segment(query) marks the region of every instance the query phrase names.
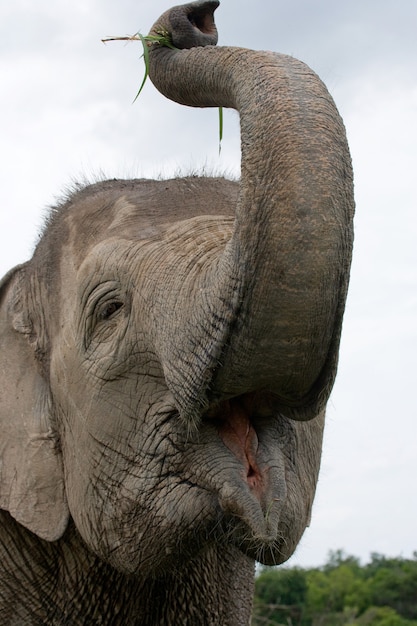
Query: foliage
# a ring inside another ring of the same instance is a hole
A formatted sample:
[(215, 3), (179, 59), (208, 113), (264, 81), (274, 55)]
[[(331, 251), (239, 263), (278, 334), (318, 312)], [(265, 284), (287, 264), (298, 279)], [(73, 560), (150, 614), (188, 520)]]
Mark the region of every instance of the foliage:
[(306, 572), (298, 568), (290, 569), (265, 569), (256, 580), (255, 585), (256, 589), (254, 607), (254, 615), (257, 616), (258, 621), (254, 621), (254, 624), (287, 624), (289, 618), (291, 624), (301, 624), (303, 608), (306, 602), (307, 588)]
[(291, 568), (263, 568), (257, 578), (255, 584), (255, 593), (252, 626), (272, 626), (276, 625), (295, 626), (417, 626), (417, 554), (410, 560), (399, 558), (387, 558), (378, 554), (372, 554), (370, 562), (362, 566), (357, 558), (346, 555), (342, 550), (330, 553), (327, 563), (323, 567), (313, 569)]

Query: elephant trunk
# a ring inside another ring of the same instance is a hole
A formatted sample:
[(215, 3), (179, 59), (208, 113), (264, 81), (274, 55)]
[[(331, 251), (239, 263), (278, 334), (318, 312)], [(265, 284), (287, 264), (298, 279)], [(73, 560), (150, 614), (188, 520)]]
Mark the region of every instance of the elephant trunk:
[[(325, 406), (334, 381), (351, 256), (353, 204), (351, 163), (343, 125), (333, 102), (324, 85), (306, 65), (290, 57), (274, 53), (227, 47), (214, 47), (217, 35), (212, 16), (218, 1), (205, 1), (177, 7), (164, 14), (153, 27), (151, 34), (170, 34), (175, 50), (153, 43), (150, 48), (150, 79), (165, 96), (179, 103), (199, 107), (222, 106), (236, 109), (241, 116), (241, 183), (232, 237), (206, 270), (192, 303), (192, 313), (179, 312), (183, 319), (194, 317), (194, 334), (190, 341), (189, 351), (200, 354), (201, 374), (193, 389), (180, 390), (172, 372), (166, 376), (185, 414), (203, 410), (211, 402), (257, 390), (266, 390), (273, 393), (283, 414), (298, 419), (311, 419)], [(181, 361), (182, 355), (170, 348), (167, 360)]]

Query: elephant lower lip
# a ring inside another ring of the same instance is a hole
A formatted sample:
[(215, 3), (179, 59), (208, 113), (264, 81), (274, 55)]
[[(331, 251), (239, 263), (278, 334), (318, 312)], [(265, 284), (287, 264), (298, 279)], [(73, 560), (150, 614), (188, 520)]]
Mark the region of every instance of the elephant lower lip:
[(224, 513), (232, 518), (237, 534), (238, 542), (255, 541), (254, 545), (265, 544), (275, 541), (282, 506), (286, 496), (285, 473), (279, 451), (269, 449), (260, 432), (268, 432), (268, 426), (274, 425), (274, 413), (269, 395), (261, 392), (254, 392), (222, 401), (210, 409), (204, 417), (204, 421), (214, 426), (222, 443), (230, 452), (236, 461), (223, 475), (225, 479), (218, 485), (219, 503)]
[(250, 411), (252, 402), (248, 402), (248, 398), (243, 396), (224, 401), (207, 414), (207, 418), (213, 421), (224, 444), (240, 462), (243, 468), (242, 474), (249, 488), (260, 501), (265, 488), (265, 472), (261, 470), (257, 461), (257, 456), (259, 443), (257, 434), (251, 419)]
[[(218, 493), (220, 507), (230, 523), (229, 530), (236, 538), (238, 544), (243, 543), (249, 544), (254, 541), (254, 545), (269, 544), (276, 540), (281, 508), (281, 499), (277, 491), (271, 488), (268, 474), (257, 477), (251, 486), (251, 478), (244, 480), (239, 479), (236, 475), (228, 477), (221, 486)], [(279, 493), (282, 497), (286, 490), (280, 484)]]

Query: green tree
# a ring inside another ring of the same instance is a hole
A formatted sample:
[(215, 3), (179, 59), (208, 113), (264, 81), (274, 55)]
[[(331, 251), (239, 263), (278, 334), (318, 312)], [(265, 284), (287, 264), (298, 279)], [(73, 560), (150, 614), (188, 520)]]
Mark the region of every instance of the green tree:
[[(330, 554), (329, 560), (323, 568), (309, 571), (307, 575), (308, 590), (307, 595), (307, 608), (306, 612), (310, 617), (313, 624), (322, 623), (325, 615), (329, 616), (329, 622), (331, 625), (331, 619), (335, 620), (335, 614), (350, 614), (346, 619), (351, 620), (352, 615), (359, 614), (369, 606), (369, 588), (358, 560), (354, 557), (344, 555), (341, 550)], [(341, 623), (352, 623), (347, 621)]]
[(341, 550), (329, 553), (329, 559), (322, 567), (308, 570), (299, 568), (263, 569), (256, 581), (253, 626), (271, 626), (276, 625), (297, 626), (417, 626), (417, 552), (413, 559), (389, 558), (379, 554), (372, 554), (370, 562), (362, 567), (357, 558), (347, 555)]
[(257, 626), (275, 624), (283, 624), (287, 626), (304, 626), (303, 617), (303, 611), (306, 604), (307, 586), (306, 571), (299, 568), (286, 568), (274, 569), (264, 568), (255, 581), (255, 599), (252, 625)]
[(369, 585), (372, 604), (376, 606), (389, 606), (396, 610), (398, 614), (409, 619), (417, 619), (417, 560), (395, 559), (387, 559), (379, 555), (374, 554), (370, 564), (366, 567), (366, 571), (369, 577)]
[(356, 626), (417, 626), (417, 621), (411, 621), (400, 616), (395, 610), (390, 607), (369, 607), (362, 616), (352, 623)]

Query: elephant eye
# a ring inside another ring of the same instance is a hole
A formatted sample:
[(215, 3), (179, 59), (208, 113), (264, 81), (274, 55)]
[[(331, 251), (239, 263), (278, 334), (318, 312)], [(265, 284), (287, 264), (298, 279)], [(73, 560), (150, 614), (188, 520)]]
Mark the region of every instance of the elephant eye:
[(101, 321), (105, 321), (111, 318), (123, 307), (123, 303), (119, 301), (113, 301), (106, 304), (100, 311), (98, 317)]
[(95, 347), (104, 342), (108, 342), (115, 333), (123, 328), (123, 323), (128, 323), (130, 308), (130, 296), (118, 281), (104, 281), (97, 284), (91, 288), (83, 286), (83, 291), (86, 295), (81, 301), (80, 331), (83, 336), (83, 344), (87, 350), (93, 342)]

